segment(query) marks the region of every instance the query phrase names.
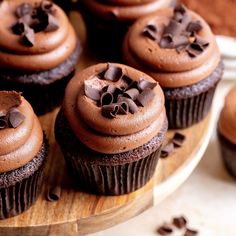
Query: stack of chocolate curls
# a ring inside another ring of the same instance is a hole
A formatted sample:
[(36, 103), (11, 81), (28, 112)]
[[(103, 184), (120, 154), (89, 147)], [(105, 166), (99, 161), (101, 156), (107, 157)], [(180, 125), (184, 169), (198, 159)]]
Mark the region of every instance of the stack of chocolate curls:
[[(183, 5), (177, 5), (174, 11), (173, 17), (170, 20), (167, 26), (164, 27), (162, 35), (160, 40), (158, 43), (161, 48), (165, 48), (174, 49), (179, 53), (183, 51), (187, 52), (190, 57), (195, 57), (202, 53), (210, 43), (208, 42), (196, 34), (203, 28), (199, 20), (194, 21), (189, 13)], [(150, 24), (144, 27), (142, 34), (153, 40), (157, 40), (157, 36), (158, 30), (155, 24)]]
[(25, 116), (16, 108), (21, 105), (21, 97), (19, 93), (15, 92), (1, 91), (0, 94), (0, 130), (7, 128), (16, 128), (25, 120)]
[(38, 5), (33, 6), (29, 3), (23, 3), (17, 7), (16, 11), (16, 15), (18, 19), (16, 23), (12, 26), (12, 30), (14, 34), (20, 35), (22, 43), (26, 46), (31, 47), (35, 44), (35, 33), (43, 31), (46, 32), (51, 32), (57, 30), (59, 26), (58, 27), (58, 22), (54, 15), (55, 13), (53, 7), (53, 3), (49, 1), (43, 1)]
[[(84, 83), (85, 95), (97, 103), (97, 104), (101, 109), (102, 115), (107, 118), (114, 118), (118, 115), (125, 115), (129, 113), (133, 114), (137, 112), (140, 106), (143, 107), (145, 106), (154, 98), (155, 94), (153, 90), (156, 87), (157, 83), (153, 83), (141, 78), (137, 81), (134, 81), (123, 73), (122, 68), (118, 67), (113, 64), (108, 63), (106, 70), (97, 75), (97, 79), (109, 81), (112, 83), (100, 89), (95, 88), (86, 81)], [(114, 84), (119, 81), (122, 81), (122, 86), (118, 87)]]

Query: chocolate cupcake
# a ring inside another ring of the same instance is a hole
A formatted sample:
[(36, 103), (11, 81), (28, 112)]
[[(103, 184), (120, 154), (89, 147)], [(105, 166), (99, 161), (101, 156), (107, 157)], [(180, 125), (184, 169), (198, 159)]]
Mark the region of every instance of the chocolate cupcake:
[(234, 86), (228, 93), (225, 99), (225, 101), (223, 109), (222, 109), (219, 117), (217, 131), (218, 129), (218, 137), (223, 161), (226, 168), (231, 175), (236, 178), (236, 121), (235, 123), (236, 117), (236, 86)]
[(39, 122), (30, 105), (19, 93), (11, 91), (0, 91), (0, 174), (0, 219), (3, 219), (17, 215), (28, 209), (36, 200), (42, 187), (43, 181), (43, 172), (47, 155), (48, 145)]
[(37, 114), (42, 114), (48, 112), (61, 103), (64, 93), (64, 89), (74, 73), (76, 64), (81, 50), (80, 45), (75, 32), (66, 15), (60, 8), (51, 2), (39, 0), (15, 0), (13, 1), (3, 1), (0, 5), (0, 14), (4, 16), (0, 28), (1, 37), (0, 38), (0, 78), (1, 82), (0, 87), (1, 90), (14, 90), (23, 92), (24, 97), (30, 102)]
[(210, 110), (215, 89), (222, 75), (223, 67), (220, 57), (220, 53), (215, 40), (214, 36), (206, 22), (197, 14), (188, 10), (180, 4), (174, 9), (163, 9), (154, 14), (150, 15), (139, 20), (131, 27), (125, 38), (123, 46), (123, 58), (126, 63), (148, 74), (158, 81), (164, 90), (166, 110), (169, 123), (169, 128), (186, 128), (202, 120)]
[(151, 78), (145, 74), (130, 67), (120, 64), (109, 64), (104, 63), (90, 67), (82, 71), (75, 76), (68, 85), (66, 91), (63, 105), (57, 117), (55, 127), (55, 137), (61, 148), (70, 171), (74, 176), (75, 181), (82, 189), (93, 193), (109, 195), (117, 195), (129, 193), (143, 186), (153, 176), (159, 156), (161, 146), (164, 140), (167, 129), (167, 123), (164, 105), (164, 98), (163, 93), (159, 85)]
[(141, 0), (143, 1), (132, 0), (80, 0), (79, 3), (81, 9), (81, 13), (84, 19), (85, 23), (87, 27), (87, 33), (89, 46), (92, 50), (94, 52), (102, 58), (106, 60), (117, 61), (121, 61), (122, 42), (125, 35), (128, 29), (138, 18), (156, 11), (158, 9), (174, 5), (175, 0)]

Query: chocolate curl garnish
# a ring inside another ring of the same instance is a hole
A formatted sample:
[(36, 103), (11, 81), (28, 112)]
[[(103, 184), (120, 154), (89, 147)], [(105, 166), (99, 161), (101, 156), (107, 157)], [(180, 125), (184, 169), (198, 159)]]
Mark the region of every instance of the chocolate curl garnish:
[(126, 97), (121, 97), (123, 96), (119, 97), (118, 102), (118, 103), (122, 102), (126, 102), (127, 106), (128, 104), (129, 111), (132, 115), (133, 114), (137, 112), (138, 111), (138, 107), (135, 102), (131, 99)]
[(11, 109), (9, 112), (9, 116), (8, 114), (9, 118), (8, 119), (10, 127), (15, 128), (17, 128), (25, 119), (25, 117), (18, 109), (14, 108), (15, 109)]
[(163, 48), (174, 48), (173, 39), (174, 38), (170, 35), (165, 35), (167, 36), (163, 36), (160, 41), (159, 44), (160, 47)]
[(107, 118), (115, 118), (119, 110), (119, 105), (117, 104), (109, 104), (111, 105), (106, 105), (102, 106), (102, 115)]
[(171, 35), (173, 37), (180, 34), (183, 30), (183, 25), (178, 22), (171, 19), (168, 25), (164, 28), (163, 35), (165, 37)]
[(48, 18), (48, 22), (47, 26), (44, 31), (46, 32), (50, 32), (55, 31), (59, 28), (59, 24), (57, 19), (52, 15), (48, 14), (47, 16)]
[(43, 0), (40, 5), (40, 7), (42, 11), (47, 13), (52, 14), (52, 11), (53, 3), (49, 1), (45, 0)]
[(202, 28), (201, 22), (198, 20), (196, 21), (191, 21), (188, 25), (186, 31), (191, 32), (199, 32)]
[(144, 28), (142, 33), (147, 37), (153, 40), (156, 40), (156, 36), (157, 30), (156, 26), (152, 24), (147, 25), (145, 28)]
[(48, 188), (46, 199), (51, 202), (58, 201), (60, 199), (61, 193), (61, 187), (57, 185), (58, 186), (55, 186)]
[(138, 103), (139, 104), (144, 107), (145, 106), (155, 97), (155, 92), (154, 94), (153, 90), (149, 89), (145, 89), (147, 90), (142, 91), (142, 93), (138, 95), (138, 97), (136, 99)]
[(185, 12), (186, 14), (186, 9), (183, 4), (177, 4), (175, 8), (174, 9), (174, 13), (179, 13), (183, 15)]
[(97, 89), (93, 87), (85, 81), (84, 84), (85, 95), (91, 99), (95, 101), (99, 101), (101, 96), (100, 93), (101, 93), (100, 90)]
[(149, 81), (148, 81), (141, 77), (138, 82), (137, 85), (138, 89), (142, 91), (146, 89), (154, 89), (157, 85), (157, 83), (153, 83)]
[(131, 88), (131, 89), (124, 91), (126, 92), (122, 95), (124, 96), (133, 99), (131, 100), (135, 100), (138, 96), (139, 94), (139, 90), (135, 88)]
[(5, 128), (9, 125), (8, 124), (6, 116), (0, 116), (0, 130)]
[(33, 12), (33, 8), (31, 4), (27, 3), (23, 3), (17, 7), (16, 12), (16, 16), (19, 18), (23, 17), (23, 16), (32, 14)]
[(101, 97), (100, 102), (101, 106), (108, 105), (112, 104), (113, 103), (113, 99), (114, 99), (112, 94), (108, 92), (106, 92), (102, 94)]
[(129, 107), (127, 103), (124, 101), (120, 102), (119, 105), (118, 114), (120, 114), (127, 115), (129, 111)]
[(115, 93), (115, 92), (117, 88), (116, 87), (112, 85), (107, 85), (109, 86), (105, 86), (103, 89), (103, 92), (107, 92), (112, 94)]
[(115, 66), (112, 64), (108, 63), (108, 67), (106, 71), (105, 70), (104, 79), (109, 80), (113, 82), (117, 82), (118, 80), (122, 78), (123, 74), (122, 69), (119, 67)]
[(25, 30), (23, 34), (22, 40), (26, 46), (31, 47), (34, 45), (35, 41), (35, 37), (34, 30), (29, 27), (26, 24), (25, 26)]

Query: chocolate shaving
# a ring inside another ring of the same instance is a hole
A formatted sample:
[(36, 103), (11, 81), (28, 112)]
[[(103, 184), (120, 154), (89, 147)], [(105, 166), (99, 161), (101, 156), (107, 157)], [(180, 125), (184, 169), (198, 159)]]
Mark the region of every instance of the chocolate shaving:
[(128, 114), (129, 110), (129, 108), (128, 104), (124, 101), (120, 102), (119, 105), (118, 114), (126, 114), (124, 115)]
[(163, 235), (168, 235), (172, 233), (173, 231), (173, 229), (169, 226), (165, 224), (161, 226), (157, 229), (158, 234)]
[(45, 27), (45, 32), (51, 32), (57, 30), (59, 28), (59, 24), (57, 19), (52, 15), (48, 14), (48, 23), (46, 29)]
[(204, 48), (208, 46), (209, 46), (209, 42), (199, 36), (196, 36), (194, 43), (200, 44), (199, 45), (203, 48)]
[(113, 96), (110, 92), (106, 92), (101, 95), (100, 104), (101, 106), (108, 105), (112, 104), (113, 102)]
[(109, 80), (115, 82), (117, 82), (122, 77), (123, 73), (121, 68), (109, 63), (108, 62), (108, 67), (104, 75), (104, 79)]
[(164, 28), (163, 37), (169, 36), (173, 36), (173, 37), (177, 35), (181, 35), (180, 34), (183, 30), (183, 25), (180, 23), (176, 21), (171, 19), (168, 25)]
[(147, 90), (142, 91), (137, 97), (136, 99), (139, 104), (144, 107), (145, 106), (154, 98), (155, 94), (153, 91), (154, 90), (149, 89), (145, 89)]
[(162, 148), (160, 156), (161, 158), (165, 158), (169, 156), (170, 154), (174, 152), (174, 146), (173, 142), (170, 142), (168, 143)]
[(9, 116), (8, 120), (9, 122), (9, 126), (13, 128), (17, 128), (25, 119), (25, 117), (18, 109), (14, 108), (9, 111), (9, 115), (7, 116)]
[(25, 25), (25, 30), (23, 34), (22, 40), (26, 46), (31, 47), (34, 45), (35, 41), (35, 37), (33, 29), (32, 29), (29, 27)]
[(178, 132), (177, 131), (174, 135), (174, 138), (173, 136), (172, 141), (175, 147), (181, 147), (183, 144), (186, 138), (185, 135), (182, 134)]
[(156, 40), (156, 36), (157, 30), (156, 26), (152, 24), (147, 25), (145, 28), (144, 28), (142, 33), (147, 37), (153, 40)]
[(115, 103), (108, 105), (106, 105), (102, 106), (102, 115), (107, 118), (115, 118), (118, 113), (119, 109), (119, 105), (117, 104), (113, 104)]
[(131, 89), (124, 91), (126, 92), (122, 95), (124, 96), (133, 99), (131, 100), (135, 100), (138, 96), (139, 94), (139, 90), (135, 88), (131, 88)]
[(84, 84), (85, 95), (91, 99), (95, 101), (99, 101), (101, 96), (100, 95), (100, 90), (97, 89), (92, 87), (92, 86), (85, 81)]
[(52, 187), (48, 188), (46, 199), (51, 202), (58, 201), (60, 199), (61, 193), (61, 187), (57, 185), (57, 186)]
[(15, 25), (12, 26), (12, 30), (14, 34), (19, 35), (23, 34), (25, 30), (25, 25), (22, 21), (18, 21)]
[(175, 226), (180, 229), (184, 228), (185, 226), (186, 228), (187, 223), (187, 219), (186, 221), (185, 217), (181, 216), (182, 217), (174, 217), (172, 222), (174, 226)]
[(0, 119), (0, 130), (6, 128), (8, 124), (6, 123), (8, 123), (6, 117), (7, 116), (1, 116)]
[(145, 78), (140, 78), (137, 84), (138, 89), (142, 91), (146, 89), (154, 89), (157, 85), (157, 83), (153, 83), (149, 81), (144, 79)]
[(194, 236), (198, 235), (198, 231), (197, 230), (189, 229), (187, 228), (185, 232), (184, 236)]
[(119, 97), (118, 102), (124, 102), (122, 101), (126, 102), (127, 106), (128, 104), (129, 111), (132, 115), (133, 114), (137, 112), (138, 111), (138, 107), (134, 101), (132, 99), (124, 97), (120, 96), (122, 97)]
[(202, 28), (201, 22), (198, 20), (196, 21), (191, 21), (188, 25), (186, 31), (191, 32), (199, 32)]
[(183, 15), (185, 12), (186, 14), (186, 9), (183, 4), (177, 4), (174, 9), (174, 13), (179, 13)]
[(19, 19), (20, 18), (24, 16), (30, 14), (28, 15), (32, 14), (33, 10), (33, 8), (31, 4), (27, 3), (23, 3), (17, 7), (16, 10), (16, 15)]
[(159, 46), (162, 48), (174, 48), (173, 39), (172, 35), (166, 35), (162, 37), (159, 43)]

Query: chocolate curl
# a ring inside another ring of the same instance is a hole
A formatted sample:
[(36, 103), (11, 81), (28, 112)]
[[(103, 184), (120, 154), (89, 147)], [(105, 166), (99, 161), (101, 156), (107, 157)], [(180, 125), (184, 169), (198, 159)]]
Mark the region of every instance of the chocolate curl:
[(153, 90), (149, 89), (145, 89), (147, 90), (142, 91), (142, 93), (138, 95), (138, 96), (136, 100), (140, 105), (144, 107), (145, 106), (155, 97), (155, 92), (154, 94)]
[(179, 13), (183, 15), (185, 12), (186, 14), (186, 9), (183, 4), (177, 4), (174, 9), (174, 13)]
[(191, 21), (188, 25), (186, 29), (186, 31), (191, 32), (199, 32), (202, 28), (201, 22), (198, 20), (196, 21)]
[(126, 92), (122, 95), (124, 96), (133, 99), (131, 100), (135, 100), (138, 96), (139, 94), (139, 90), (135, 88), (131, 88), (131, 89), (124, 91)]
[(183, 144), (186, 138), (185, 135), (182, 134), (178, 132), (177, 131), (174, 135), (174, 138), (173, 136), (172, 141), (175, 147), (181, 147)]
[(180, 23), (172, 19), (171, 19), (169, 23), (164, 29), (163, 35), (164, 37), (167, 36), (171, 35), (173, 37), (180, 34), (183, 30), (183, 25)]
[(170, 142), (168, 143), (162, 148), (160, 157), (162, 158), (166, 158), (167, 157), (172, 153), (174, 152), (174, 146), (173, 142)]
[(108, 67), (104, 75), (104, 79), (109, 80), (113, 82), (117, 82), (118, 80), (122, 78), (123, 74), (122, 69), (118, 67), (113, 65), (113, 64), (108, 63)]
[(46, 199), (51, 202), (58, 201), (60, 199), (61, 193), (61, 187), (57, 185), (58, 186), (55, 186), (48, 188)]
[(102, 106), (102, 115), (107, 118), (115, 118), (119, 110), (119, 106), (120, 105), (116, 104), (112, 103), (114, 104), (106, 105)]
[(136, 113), (138, 111), (138, 107), (134, 101), (132, 99), (124, 97), (121, 96), (120, 98), (119, 96), (118, 103), (125, 101), (129, 108), (129, 112), (132, 114)]
[(33, 12), (33, 8), (31, 4), (27, 3), (23, 3), (17, 7), (16, 10), (16, 16), (19, 18), (23, 17), (23, 16), (32, 14)]
[(193, 43), (187, 47), (186, 51), (189, 55), (191, 57), (195, 57), (201, 54), (203, 51), (204, 49), (201, 47), (202, 46), (196, 43)]
[(129, 111), (129, 107), (127, 103), (124, 101), (120, 102), (119, 105), (118, 114), (120, 114), (127, 115)]
[(47, 20), (48, 22), (46, 27), (44, 31), (46, 32), (50, 32), (55, 31), (59, 28), (59, 24), (58, 21), (53, 15), (49, 14), (47, 16), (48, 19)]
[(17, 128), (20, 124), (22, 124), (25, 119), (25, 117), (18, 109), (14, 108), (10, 110), (8, 116), (9, 116), (8, 118), (9, 126), (13, 128)]
[(144, 79), (144, 78), (141, 77), (138, 82), (137, 85), (138, 89), (142, 91), (146, 89), (154, 89), (157, 85), (157, 83), (153, 83), (149, 81)]
[(198, 44), (199, 45), (204, 49), (208, 46), (209, 46), (209, 42), (205, 40), (199, 36), (196, 36), (194, 43)]
[(115, 92), (117, 88), (116, 87), (112, 85), (107, 85), (109, 86), (105, 86), (102, 90), (104, 91), (102, 92), (107, 92), (112, 94), (115, 93)]
[(101, 96), (100, 95), (101, 92), (99, 92), (101, 91), (97, 89), (92, 87), (92, 86), (85, 81), (84, 84), (85, 95), (91, 99), (95, 101), (99, 101)]
[(108, 92), (106, 92), (102, 94), (101, 97), (100, 102), (101, 106), (108, 105), (112, 104), (113, 103), (113, 99), (114, 99), (112, 94)]
[(11, 28), (14, 34), (18, 35), (22, 35), (25, 31), (25, 27), (26, 27), (25, 23), (20, 20), (18, 20), (16, 24), (11, 27), (13, 28)]
[(169, 225), (165, 224), (161, 226), (160, 226), (157, 231), (159, 235), (164, 235), (162, 236), (167, 235), (168, 235), (172, 234), (173, 230)]
[(173, 218), (173, 222), (172, 222), (174, 226), (175, 226), (180, 229), (184, 228), (185, 226), (186, 228), (187, 222), (187, 221), (185, 217), (181, 216), (182, 217), (177, 217)]
[(142, 33), (147, 37), (153, 40), (156, 40), (156, 36), (157, 30), (156, 26), (152, 24), (147, 25), (145, 28), (144, 28)]
[(6, 128), (8, 124), (7, 125), (7, 120), (6, 116), (0, 116), (0, 130)]
[(49, 1), (45, 0), (43, 0), (40, 5), (40, 7), (43, 12), (52, 14), (52, 11), (53, 3)]
[(32, 47), (34, 45), (35, 41), (35, 39), (34, 30), (30, 28), (30, 27), (25, 24), (25, 26), (24, 24), (25, 30), (23, 34), (22, 40), (25, 45), (25, 46)]

